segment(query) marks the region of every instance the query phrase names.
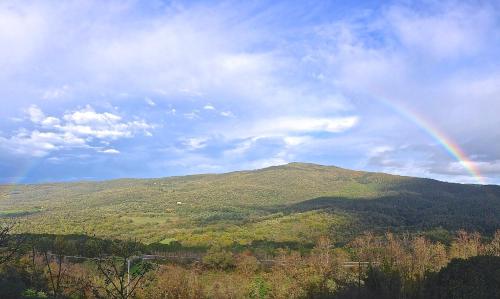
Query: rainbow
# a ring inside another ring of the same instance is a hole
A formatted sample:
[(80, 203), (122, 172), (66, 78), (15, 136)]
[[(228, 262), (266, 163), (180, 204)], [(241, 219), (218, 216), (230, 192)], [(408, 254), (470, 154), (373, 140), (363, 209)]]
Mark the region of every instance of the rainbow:
[[(437, 142), (455, 159), (476, 179), (479, 184), (486, 184), (484, 177), (480, 172), (476, 164), (471, 160), (468, 157), (460, 147), (450, 138), (435, 125), (434, 125), (422, 115), (398, 102), (378, 98), (377, 100), (397, 113), (410, 121), (423, 130), (427, 134), (431, 136)], [(19, 171), (15, 175), (16, 178), (8, 184), (13, 186), (17, 184), (22, 183), (28, 173), (39, 164), (41, 159), (34, 158), (23, 166), (19, 167)]]
[(476, 179), (479, 184), (487, 184), (483, 176), (480, 172), (476, 164), (471, 160), (468, 157), (460, 147), (449, 137), (435, 125), (434, 125), (422, 115), (403, 105), (394, 101), (391, 101), (379, 99), (379, 101), (416, 125), (429, 135), (436, 141), (454, 158)]
[(2, 184), (12, 185), (13, 187), (18, 184), (24, 184), (26, 178), (29, 173), (41, 163), (41, 158), (32, 157), (31, 159), (22, 164), (20, 163), (17, 168), (17, 172), (13, 173), (12, 175), (12, 179)]

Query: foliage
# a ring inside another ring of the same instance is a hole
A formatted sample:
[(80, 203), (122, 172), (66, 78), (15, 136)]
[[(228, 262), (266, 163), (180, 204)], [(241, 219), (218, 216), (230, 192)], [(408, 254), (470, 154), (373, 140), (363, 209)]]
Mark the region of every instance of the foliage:
[(49, 297), (43, 292), (31, 289), (27, 289), (21, 294), (22, 298), (31, 299), (44, 299)]
[[(125, 242), (113, 242), (111, 245), (113, 255), (110, 256), (105, 254), (105, 250), (101, 248), (99, 256), (96, 260), (97, 268), (99, 274), (102, 278), (102, 283), (93, 289), (95, 296), (100, 297), (123, 299), (133, 298), (136, 290), (147, 272), (151, 269), (151, 265), (137, 257), (140, 252), (141, 247), (137, 242), (131, 241)], [(138, 264), (133, 264), (135, 260), (139, 260)]]
[(181, 267), (170, 265), (162, 265), (147, 275), (145, 287), (138, 291), (138, 297), (152, 299), (158, 298), (171, 299), (194, 298), (203, 298), (205, 297), (200, 279), (199, 269), (185, 269)]
[(443, 269), (434, 275), (431, 275), (426, 282), (426, 297), (431, 299), (434, 298), (473, 298), (481, 299), (494, 298), (500, 298), (500, 257), (490, 256), (475, 256), (468, 259), (454, 259)]
[(257, 276), (253, 281), (250, 286), (249, 294), (249, 298), (256, 299), (262, 299), (267, 298), (270, 291), (270, 287), (268, 283), (260, 276)]
[[(440, 298), (448, 296), (497, 296), (494, 284), (498, 282), (498, 260), (500, 250), (500, 222), (500, 187), (494, 186), (460, 185), (429, 180), (354, 171), (308, 164), (293, 163), (284, 166), (218, 175), (204, 175), (159, 179), (0, 186), (0, 217), (5, 223), (0, 232), (0, 292), (0, 298), (318, 298)], [(150, 262), (145, 254), (155, 254), (158, 259)]]
[(232, 253), (220, 247), (215, 246), (210, 248), (206, 254), (203, 258), (203, 262), (207, 267), (215, 269), (224, 270), (230, 269), (235, 267), (235, 261), (234, 257)]
[[(89, 238), (87, 244), (94, 249), (77, 249), (83, 252), (94, 252), (97, 257), (71, 258), (75, 251), (75, 239), (41, 237), (40, 241), (31, 238), (32, 246), (0, 267), (0, 298), (226, 298), (449, 298), (468, 298), (473, 294), (478, 298), (495, 298), (500, 277), (500, 261), (496, 251), (500, 230), (491, 238), (483, 238), (480, 234), (459, 231), (449, 245), (431, 241), (422, 236), (364, 233), (344, 247), (335, 247), (330, 238), (325, 236), (318, 238), (313, 248), (307, 252), (280, 248), (274, 256), (258, 257), (248, 250), (239, 253), (217, 246), (211, 247), (204, 256), (204, 263), (175, 263), (162, 260), (145, 263), (143, 254), (146, 247), (135, 241), (101, 240)], [(457, 255), (466, 255), (468, 259), (455, 259)], [(132, 261), (129, 273), (127, 261)]]
[(500, 187), (444, 183), (432, 180), (363, 172), (311, 164), (293, 163), (287, 165), (272, 167), (254, 171), (246, 171), (215, 175), (201, 175), (155, 179), (27, 185), (0, 185), (0, 214), (26, 218), (15, 228), (18, 233), (69, 235), (94, 235), (101, 238), (126, 240), (132, 237), (144, 243), (177, 243), (185, 247), (236, 246), (248, 246), (257, 242), (294, 242), (310, 248), (320, 235), (329, 235), (335, 243), (346, 243), (367, 229), (379, 234), (389, 230), (396, 232), (416, 232), (429, 231), (429, 237), (442, 242), (460, 228), (491, 234), (500, 226)]
[(14, 236), (12, 233), (14, 226), (15, 228), (15, 223), (0, 223), (0, 265), (8, 261), (19, 251), (25, 240), (25, 238), (21, 236)]

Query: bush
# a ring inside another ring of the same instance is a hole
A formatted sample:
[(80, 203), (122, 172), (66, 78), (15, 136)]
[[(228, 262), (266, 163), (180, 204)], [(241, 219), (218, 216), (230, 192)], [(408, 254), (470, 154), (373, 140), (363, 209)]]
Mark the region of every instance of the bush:
[(262, 299), (267, 298), (270, 288), (269, 284), (260, 276), (259, 276), (254, 279), (254, 280), (250, 286), (249, 297), (250, 298)]
[(236, 261), (236, 268), (238, 272), (248, 276), (255, 274), (259, 269), (260, 267), (260, 262), (255, 257), (250, 254), (248, 254), (244, 253), (239, 255)]
[(189, 270), (178, 266), (168, 265), (164, 265), (148, 275), (149, 283), (147, 283), (143, 290), (139, 290), (139, 298), (154, 298), (175, 299), (204, 298), (203, 289), (200, 279), (200, 275), (194, 270)]
[(208, 250), (207, 254), (203, 258), (203, 262), (207, 267), (215, 269), (223, 270), (227, 270), (235, 267), (235, 261), (234, 257), (232, 253), (226, 250), (219, 247), (213, 247)]
[(47, 294), (45, 292), (33, 290), (34, 289), (26, 289), (22, 294), (22, 298), (25, 299), (43, 299), (48, 298)]

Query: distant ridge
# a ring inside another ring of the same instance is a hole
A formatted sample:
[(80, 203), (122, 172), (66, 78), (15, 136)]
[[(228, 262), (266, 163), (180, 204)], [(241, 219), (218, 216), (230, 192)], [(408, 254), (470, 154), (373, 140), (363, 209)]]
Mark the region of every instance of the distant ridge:
[(133, 236), (146, 242), (154, 242), (174, 239), (189, 245), (203, 245), (212, 240), (224, 240), (244, 244), (258, 240), (306, 242), (313, 236), (324, 234), (332, 234), (343, 240), (364, 230), (425, 232), (436, 230), (452, 231), (462, 228), (488, 233), (500, 228), (500, 187), (449, 183), (428, 179), (352, 170), (333, 166), (294, 162), (260, 169), (216, 174), (205, 174), (147, 179), (124, 179), (96, 182), (53, 183), (28, 185), (0, 186), (0, 217), (23, 217), (18, 230), (26, 232), (61, 234), (91, 232), (99, 236), (121, 238)]
[[(204, 173), (181, 175), (177, 175), (154, 178), (132, 178), (128, 177), (102, 180), (85, 180), (62, 182), (49, 182), (33, 183), (17, 184), (20, 185), (41, 185), (62, 184), (95, 183), (104, 183), (117, 181), (136, 180), (162, 180), (197, 177), (202, 176), (204, 177), (213, 175), (222, 176), (240, 173), (257, 173), (268, 172), (278, 170), (284, 170), (323, 171), (336, 172), (345, 174), (360, 175), (377, 175), (395, 177), (407, 179), (419, 179), (452, 184), (469, 185), (476, 185), (474, 184), (470, 184), (447, 182), (429, 178), (405, 176), (405, 175), (390, 174), (382, 172), (376, 172), (360, 170), (353, 170), (333, 165), (327, 165), (305, 162), (290, 162), (285, 164), (269, 166), (261, 168), (246, 170), (238, 170), (220, 173), (209, 173), (211, 172)], [(0, 186), (12, 186), (10, 187), (17, 186), (14, 184), (0, 184)], [(488, 185), (491, 186), (500, 186), (498, 185)]]

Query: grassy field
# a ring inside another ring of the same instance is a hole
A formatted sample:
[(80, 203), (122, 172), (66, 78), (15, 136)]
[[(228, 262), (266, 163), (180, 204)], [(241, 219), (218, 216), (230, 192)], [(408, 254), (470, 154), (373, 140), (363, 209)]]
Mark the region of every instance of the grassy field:
[(337, 242), (344, 242), (363, 230), (432, 231), (442, 229), (450, 231), (462, 228), (489, 233), (500, 227), (500, 187), (453, 184), (432, 180), (363, 172), (312, 164), (293, 163), (252, 171), (153, 179), (128, 179), (99, 182), (85, 182), (30, 185), (0, 185), (0, 217), (16, 219), (18, 232), (62, 234), (90, 234), (100, 237), (124, 239), (135, 238), (146, 243), (178, 241), (185, 246), (235, 245), (248, 245), (254, 242), (287, 242), (311, 245), (318, 236), (328, 235)]

